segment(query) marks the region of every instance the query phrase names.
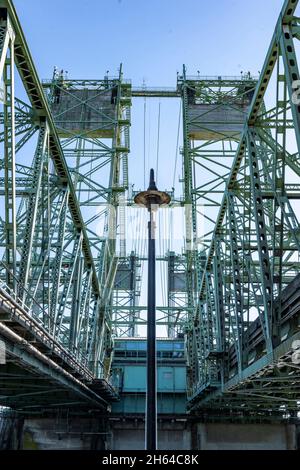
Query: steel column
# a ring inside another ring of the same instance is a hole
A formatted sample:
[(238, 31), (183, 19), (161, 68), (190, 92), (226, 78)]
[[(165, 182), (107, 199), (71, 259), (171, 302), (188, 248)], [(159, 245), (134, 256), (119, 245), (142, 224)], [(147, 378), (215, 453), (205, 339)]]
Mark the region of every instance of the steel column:
[(146, 450), (156, 450), (157, 446), (157, 400), (156, 377), (157, 372), (156, 363), (156, 288), (155, 284), (156, 280), (155, 269), (155, 228), (154, 211), (150, 208), (150, 219), (148, 223), (148, 304), (147, 327), (147, 400), (146, 423)]

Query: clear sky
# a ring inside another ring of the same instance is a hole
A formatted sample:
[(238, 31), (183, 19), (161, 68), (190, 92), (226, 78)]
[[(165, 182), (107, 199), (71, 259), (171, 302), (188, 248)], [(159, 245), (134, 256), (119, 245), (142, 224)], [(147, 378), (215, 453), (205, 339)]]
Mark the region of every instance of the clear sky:
[(202, 75), (238, 75), (241, 70), (249, 70), (255, 75), (261, 68), (283, 0), (104, 0), (14, 0), (21, 21), (40, 76), (44, 78), (50, 77), (54, 65), (69, 71), (70, 76), (74, 78), (102, 77), (107, 69), (113, 75), (122, 61), (124, 65), (124, 75), (138, 85), (145, 79), (148, 85), (171, 86), (175, 84), (177, 70), (181, 71), (183, 62), (187, 65), (189, 74), (196, 73), (198, 69)]

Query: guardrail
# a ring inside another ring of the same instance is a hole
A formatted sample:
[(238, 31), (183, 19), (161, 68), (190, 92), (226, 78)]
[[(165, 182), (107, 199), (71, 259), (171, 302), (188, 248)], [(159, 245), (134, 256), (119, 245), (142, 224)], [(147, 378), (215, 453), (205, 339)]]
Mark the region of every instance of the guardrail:
[[(259, 77), (257, 76), (253, 76), (250, 74), (242, 74), (244, 75), (230, 76), (221, 75), (219, 76), (210, 76), (194, 75), (186, 76), (186, 80), (193, 80), (204, 81), (208, 80), (217, 81), (217, 80), (224, 81), (258, 81)], [(185, 80), (183, 76), (180, 75), (177, 77), (179, 81)]]
[[(93, 380), (95, 377), (88, 367), (88, 362), (86, 357), (81, 353), (75, 352), (70, 350), (61, 344), (45, 327), (50, 318), (48, 313), (31, 295), (22, 285), (23, 292), (25, 291), (35, 309), (29, 306), (19, 298), (16, 292), (7, 285), (4, 281), (0, 279), (0, 305), (5, 306), (11, 317), (28, 330), (40, 341), (50, 349), (54, 355), (58, 356), (79, 373), (89, 380)], [(63, 336), (60, 338), (63, 344), (64, 336), (67, 340), (67, 328), (63, 326)], [(6, 265), (0, 260), (0, 265), (6, 269)], [(14, 275), (17, 285), (21, 285), (18, 279)]]
[(0, 305), (8, 312), (12, 319), (31, 333), (35, 338), (37, 340), (45, 346), (51, 351), (51, 355), (58, 357), (86, 379), (90, 381), (95, 378), (91, 371), (86, 366), (86, 361), (83, 357), (82, 359), (63, 347), (59, 342), (46, 331), (42, 324), (41, 320), (31, 315), (32, 311), (22, 304), (21, 299), (15, 300), (11, 295), (11, 290), (0, 280)]

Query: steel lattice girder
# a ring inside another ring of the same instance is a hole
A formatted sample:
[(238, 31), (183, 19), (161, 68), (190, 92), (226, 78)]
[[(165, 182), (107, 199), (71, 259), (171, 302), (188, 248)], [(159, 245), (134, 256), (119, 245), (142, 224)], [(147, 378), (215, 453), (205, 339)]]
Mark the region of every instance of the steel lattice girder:
[[(115, 277), (122, 271), (124, 263), (129, 265), (133, 257), (126, 257), (126, 246), (124, 234), (125, 230), (125, 194), (128, 187), (128, 164), (131, 93), (131, 85), (122, 78), (122, 66), (120, 66), (119, 77), (112, 79), (106, 77), (102, 80), (70, 80), (55, 71), (52, 81), (44, 81), (44, 86), (66, 159), (72, 166), (70, 170), (87, 229), (99, 277), (103, 301), (100, 305), (108, 324), (114, 326), (114, 333), (122, 334), (135, 331), (134, 321), (128, 317), (128, 329), (124, 328), (126, 321), (114, 307), (115, 301), (119, 307), (121, 301), (134, 312), (135, 290), (134, 286), (124, 290), (118, 288), (114, 290)], [(99, 237), (99, 227), (103, 226), (103, 235)], [(134, 280), (136, 275), (134, 267), (132, 274)], [(106, 186), (98, 184), (106, 180)], [(121, 249), (117, 254), (117, 243)], [(118, 317), (123, 321), (118, 323)]]
[(15, 53), (15, 61), (32, 106), (36, 111), (38, 115), (46, 117), (50, 132), (49, 141), (51, 156), (61, 181), (65, 183), (70, 189), (69, 206), (74, 225), (78, 229), (83, 232), (83, 252), (87, 264), (91, 266), (93, 270), (93, 286), (96, 293), (100, 296), (100, 291), (93, 259), (90, 248), (88, 239), (82, 218), (72, 182), (56, 131), (52, 116), (46, 99), (31, 58), (30, 53), (12, 2), (3, 0), (0, 4), (0, 7), (8, 8), (10, 20), (16, 36)]
[[(298, 158), (299, 154), (299, 107), (292, 98), (299, 75), (293, 39), (293, 30), (297, 34), (294, 24), (298, 20), (293, 17), (298, 1), (286, 1), (276, 27), (260, 78), (255, 91), (244, 129), (228, 179), (210, 245), (207, 250), (207, 258), (199, 290), (199, 303), (190, 325), (206, 322), (209, 327), (214, 315), (220, 319), (214, 333), (212, 357), (207, 337), (200, 339), (204, 347), (193, 367), (203, 370), (218, 368), (217, 380), (212, 382), (209, 371), (198, 384), (192, 384), (191, 396), (191, 407), (211, 407), (216, 394), (208, 392), (215, 387), (218, 394), (230, 389), (232, 381), (243, 390), (243, 377), (249, 376), (254, 369), (259, 373), (272, 377), (274, 355), (283, 347), (291, 347), (292, 341), (297, 339), (296, 328), (299, 309), (294, 308), (296, 318), (290, 323), (285, 314), (290, 296), (294, 296), (292, 289), (296, 289), (299, 264), (295, 258), (300, 248), (300, 225), (292, 201), (300, 198), (299, 187), (286, 176), (286, 166), (293, 170), (293, 178), (299, 177)], [(271, 111), (267, 112), (263, 101), (272, 73), (275, 69), (277, 87), (276, 102)], [(298, 152), (293, 154), (288, 150), (286, 134), (293, 130)], [(254, 327), (261, 330), (260, 350), (256, 350), (252, 343)], [(209, 279), (205, 273), (210, 273), (213, 265), (216, 293), (211, 292)], [(230, 406), (231, 395), (224, 395), (223, 401), (214, 405), (221, 407)], [(215, 301), (210, 298), (217, 299), (214, 311), (209, 314), (209, 306)], [(285, 403), (284, 394), (273, 399), (279, 403)], [(294, 398), (289, 405), (297, 410), (297, 402)], [(245, 325), (239, 332), (236, 326), (238, 321)], [(257, 321), (250, 319), (255, 309)], [(267, 400), (266, 396), (261, 396), (260, 401)], [(286, 337), (290, 338), (287, 346), (287, 340), (281, 344)], [(224, 329), (224, 321), (230, 322)], [(202, 326), (204, 333), (208, 326)], [(268, 399), (272, 402), (271, 392)]]
[[(4, 197), (5, 215), (0, 224), (0, 244), (6, 255), (0, 266), (2, 294), (21, 307), (20, 314), (12, 311), (10, 319), (5, 312), (2, 321), (8, 321), (13, 332), (31, 328), (30, 317), (34, 323), (33, 330), (46, 340), (44, 347), (48, 348), (49, 334), (54, 336), (64, 354), (63, 367), (69, 369), (80, 365), (79, 374), (88, 374), (89, 382), (94, 378), (107, 378), (110, 369), (104, 370), (103, 361), (106, 345), (103, 340), (109, 326), (102, 307), (108, 294), (100, 283), (91, 245), (70, 172), (66, 163), (53, 119), (42, 87), (40, 83), (12, 2), (0, 1), (1, 18), (0, 45), (0, 72), (4, 79), (5, 92), (4, 109), (0, 119), (3, 130), (0, 135), (0, 141), (4, 146), (4, 159), (0, 163), (0, 171), (4, 170), (4, 178), (0, 179), (4, 190), (0, 192), (0, 197)], [(37, 130), (38, 136), (32, 166), (16, 162), (16, 153), (20, 152)], [(15, 97), (14, 62), (23, 83), (30, 105)], [(71, 366), (66, 360), (71, 357)], [(108, 384), (104, 385), (108, 389), (112, 388)]]

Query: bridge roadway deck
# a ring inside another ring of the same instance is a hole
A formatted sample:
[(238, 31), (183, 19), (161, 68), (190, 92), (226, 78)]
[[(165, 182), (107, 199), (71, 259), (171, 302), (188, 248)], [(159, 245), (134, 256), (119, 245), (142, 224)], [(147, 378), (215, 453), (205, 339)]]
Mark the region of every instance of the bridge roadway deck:
[[(280, 328), (281, 332), (279, 342), (273, 349), (272, 353), (266, 354), (265, 343), (261, 325), (259, 318), (251, 323), (245, 335), (245, 342), (248, 346), (247, 350), (248, 363), (241, 373), (237, 373), (237, 360), (235, 348), (232, 344), (227, 354), (223, 356), (228, 366), (228, 371), (235, 371), (223, 385), (216, 381), (196, 386), (189, 400), (189, 411), (199, 411), (203, 409), (217, 409), (224, 410), (229, 408), (239, 410), (243, 408), (251, 411), (255, 410), (259, 412), (282, 410), (285, 405), (287, 409), (291, 406), (294, 410), (299, 400), (300, 376), (300, 363), (295, 358), (295, 350), (300, 339), (300, 275), (296, 275), (295, 279), (282, 291), (281, 317)], [(274, 305), (274, 309), (279, 309), (278, 300)]]
[(40, 325), (38, 321), (31, 316), (4, 288), (0, 287), (0, 336), (1, 344), (5, 349), (4, 359), (6, 363), (0, 364), (0, 405), (7, 406), (28, 412), (40, 409), (46, 409), (57, 406), (76, 406), (76, 408), (102, 408), (106, 409), (110, 401), (117, 399), (117, 394), (113, 387), (105, 380), (95, 378), (84, 362), (68, 351)]

